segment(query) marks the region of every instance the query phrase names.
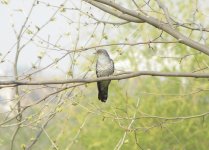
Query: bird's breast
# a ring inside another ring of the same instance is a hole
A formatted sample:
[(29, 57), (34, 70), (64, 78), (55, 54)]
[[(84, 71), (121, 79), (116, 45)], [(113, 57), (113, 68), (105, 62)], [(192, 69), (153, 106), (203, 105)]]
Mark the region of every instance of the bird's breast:
[(114, 67), (112, 61), (104, 63), (98, 62), (97, 63), (97, 69), (96, 67), (97, 71), (97, 76), (100, 77), (112, 75), (114, 71)]

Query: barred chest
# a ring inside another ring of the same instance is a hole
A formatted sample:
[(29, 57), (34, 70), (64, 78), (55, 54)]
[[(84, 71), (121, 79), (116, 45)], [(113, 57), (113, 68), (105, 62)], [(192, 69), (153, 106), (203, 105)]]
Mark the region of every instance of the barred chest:
[(112, 75), (114, 71), (114, 65), (112, 60), (108, 58), (108, 59), (105, 58), (101, 59), (103, 58), (97, 60), (96, 68), (97, 76), (98, 77), (100, 77)]

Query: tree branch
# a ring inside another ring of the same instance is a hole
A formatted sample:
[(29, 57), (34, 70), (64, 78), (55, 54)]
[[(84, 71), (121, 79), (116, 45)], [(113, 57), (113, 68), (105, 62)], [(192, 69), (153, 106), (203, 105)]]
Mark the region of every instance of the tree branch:
[(110, 9), (111, 8), (104, 6), (106, 5), (101, 5), (100, 3), (90, 0), (83, 0), (85, 1), (102, 10), (112, 15), (124, 20), (131, 22), (139, 23), (143, 23), (145, 22), (140, 19), (135, 17), (129, 16), (131, 15), (124, 14), (118, 11)]
[[(95, 2), (95, 1), (109, 6), (125, 14), (142, 20), (149, 24), (166, 32), (178, 40), (179, 40), (179, 42), (184, 44), (199, 51), (204, 53), (209, 56), (209, 47), (208, 47), (205, 45), (199, 43), (189, 38), (182, 34), (178, 31), (174, 29), (168, 24), (153, 17), (144, 15), (135, 11), (125, 8), (114, 2), (110, 0), (83, 0), (93, 5), (92, 1), (93, 2)], [(109, 12), (107, 11), (106, 11), (107, 13)]]
[(121, 74), (117, 74), (113, 76), (99, 78), (79, 79), (72, 79), (56, 81), (37, 81), (33, 82), (27, 81), (0, 81), (0, 85), (12, 85), (16, 86), (27, 85), (39, 85), (56, 84), (61, 84), (78, 83), (91, 83), (99, 81), (110, 80), (119, 80), (131, 78), (142, 76), (153, 76), (170, 77), (185, 77), (202, 78), (209, 78), (209, 74), (195, 73), (191, 73), (173, 72), (164, 72), (146, 71), (141, 71), (137, 72), (126, 72)]

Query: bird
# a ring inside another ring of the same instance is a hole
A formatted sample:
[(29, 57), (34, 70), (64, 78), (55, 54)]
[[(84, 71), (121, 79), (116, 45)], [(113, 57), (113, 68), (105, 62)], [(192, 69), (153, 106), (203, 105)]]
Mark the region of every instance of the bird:
[[(114, 72), (114, 64), (113, 60), (110, 57), (108, 53), (105, 49), (100, 49), (96, 51), (97, 58), (96, 67), (96, 73), (97, 77), (104, 77), (112, 75)], [(102, 102), (106, 102), (108, 97), (108, 88), (111, 81), (112, 80), (107, 80), (103, 81), (99, 81), (97, 82), (98, 94), (98, 99), (102, 101)]]

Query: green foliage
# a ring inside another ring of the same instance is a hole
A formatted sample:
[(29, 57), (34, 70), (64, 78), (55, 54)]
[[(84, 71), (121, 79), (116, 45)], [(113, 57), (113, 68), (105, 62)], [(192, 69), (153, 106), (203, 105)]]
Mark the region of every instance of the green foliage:
[[(209, 147), (208, 142), (209, 135), (208, 124), (209, 122), (208, 117), (202, 117), (183, 120), (174, 120), (166, 121), (162, 119), (152, 118), (139, 118), (145, 116), (173, 117), (190, 116), (200, 114), (205, 112), (209, 109), (208, 100), (208, 92), (194, 92), (200, 89), (208, 89), (207, 80), (201, 79), (185, 79), (186, 81), (182, 85), (182, 80), (178, 78), (169, 78), (165, 79), (154, 77), (143, 77), (127, 80), (113, 81), (110, 87), (109, 98), (106, 104), (97, 100), (97, 93), (95, 91), (96, 85), (92, 84), (84, 91), (83, 96), (76, 98), (77, 104), (73, 106), (71, 102), (67, 102), (62, 109), (57, 115), (49, 124), (46, 131), (59, 149), (99, 149), (113, 149), (126, 131), (127, 133), (122, 149), (139, 149), (139, 145), (142, 149), (200, 149), (205, 150)], [(22, 128), (17, 139), (16, 148), (19, 149), (31, 140), (35, 138), (38, 128), (34, 129), (29, 127), (27, 128)], [(44, 132), (33, 149), (52, 149), (52, 145)], [(2, 129), (1, 134), (1, 146), (6, 148), (11, 137), (9, 135), (12, 130), (5, 132)], [(128, 131), (128, 127), (135, 113), (137, 117)], [(136, 107), (138, 100), (139, 102), (139, 108)], [(39, 126), (44, 122), (40, 122)], [(136, 141), (138, 142), (138, 147)]]

